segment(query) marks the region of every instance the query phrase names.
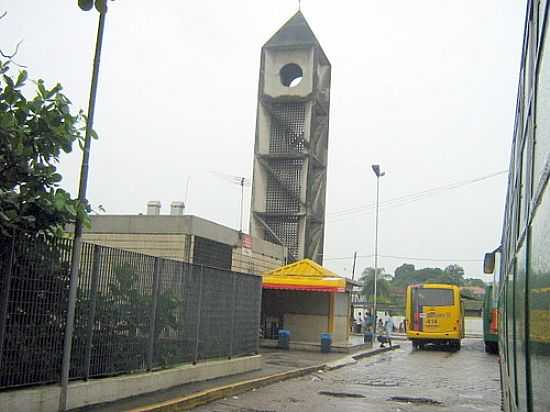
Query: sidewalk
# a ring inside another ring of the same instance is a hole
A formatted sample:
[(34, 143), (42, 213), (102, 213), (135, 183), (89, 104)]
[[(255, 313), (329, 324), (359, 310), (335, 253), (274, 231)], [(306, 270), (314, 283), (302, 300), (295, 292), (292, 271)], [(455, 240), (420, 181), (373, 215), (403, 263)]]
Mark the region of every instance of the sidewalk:
[[(361, 351), (355, 354), (332, 353), (324, 354), (319, 352), (303, 351), (289, 351), (274, 349), (262, 349), (260, 353), (263, 357), (263, 364), (261, 370), (200, 382), (180, 386), (163, 391), (126, 399), (111, 403), (97, 405), (79, 409), (81, 411), (98, 411), (114, 412), (134, 410), (148, 410), (149, 406), (184, 398), (189, 396), (206, 392), (207, 397), (212, 398), (211, 393), (224, 388), (229, 393), (236, 393), (251, 389), (255, 386), (262, 386), (269, 383), (270, 378), (276, 381), (313, 372), (326, 367), (332, 369), (348, 365), (355, 362), (354, 357), (361, 357), (368, 356), (381, 352), (377, 347)], [(247, 389), (238, 387), (247, 382)]]
[[(365, 344), (363, 334), (354, 334), (352, 333), (346, 342), (332, 342), (332, 351), (344, 354), (350, 354), (359, 351), (370, 349), (370, 344)], [(301, 352), (306, 351), (320, 352), (321, 342), (303, 342), (291, 340), (289, 345), (291, 351), (297, 351)], [(260, 347), (264, 349), (273, 349), (278, 347), (278, 341), (271, 339), (260, 339)]]

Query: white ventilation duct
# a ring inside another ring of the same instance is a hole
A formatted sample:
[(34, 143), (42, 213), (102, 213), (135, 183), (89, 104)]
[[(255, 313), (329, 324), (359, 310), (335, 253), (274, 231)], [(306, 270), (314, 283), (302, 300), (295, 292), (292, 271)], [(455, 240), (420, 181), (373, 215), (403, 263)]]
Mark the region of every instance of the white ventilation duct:
[(149, 201), (147, 204), (147, 215), (151, 215), (156, 216), (160, 215), (161, 206), (161, 202), (159, 201)]
[(179, 201), (175, 201), (171, 203), (171, 209), (170, 214), (173, 216), (181, 216), (184, 214), (185, 206), (184, 202)]

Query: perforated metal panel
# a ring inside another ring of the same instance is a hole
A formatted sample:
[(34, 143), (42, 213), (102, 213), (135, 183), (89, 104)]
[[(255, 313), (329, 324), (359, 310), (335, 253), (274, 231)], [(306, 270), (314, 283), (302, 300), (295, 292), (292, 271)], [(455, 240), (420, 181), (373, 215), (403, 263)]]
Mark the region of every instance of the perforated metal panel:
[[(289, 254), (294, 257), (298, 256), (298, 241), (299, 217), (288, 215), (286, 216), (282, 216), (266, 217), (266, 221), (273, 231), (289, 250)], [(277, 241), (270, 232), (266, 232), (265, 240), (276, 243)]]
[(303, 166), (303, 160), (272, 160), (270, 163), (271, 171), (276, 177), (270, 174), (268, 178), (266, 197), (266, 212), (271, 213), (278, 213), (289, 214), (298, 213), (300, 208), (301, 175)]
[(304, 148), (305, 103), (275, 103), (272, 108), (271, 136), (270, 139), (270, 153), (280, 153), (303, 152)]

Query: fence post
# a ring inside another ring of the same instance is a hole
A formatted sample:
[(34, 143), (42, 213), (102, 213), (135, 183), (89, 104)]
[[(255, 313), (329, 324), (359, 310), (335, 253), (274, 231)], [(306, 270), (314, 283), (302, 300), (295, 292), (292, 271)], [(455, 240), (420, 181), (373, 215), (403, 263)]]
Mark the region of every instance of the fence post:
[(236, 292), (236, 276), (237, 276), (236, 272), (233, 272), (232, 277), (232, 298), (231, 321), (230, 340), (229, 359), (231, 359), (233, 355), (234, 345), (234, 336), (235, 322)]
[(193, 364), (197, 364), (199, 353), (199, 342), (201, 314), (202, 296), (202, 291), (204, 272), (204, 267), (202, 264), (201, 267), (199, 281), (199, 290), (197, 310), (197, 319), (195, 335), (195, 344), (193, 360)]
[(89, 296), (90, 301), (89, 314), (87, 329), (87, 335), (85, 357), (84, 368), (85, 366), (84, 379), (88, 380), (90, 372), (92, 347), (93, 333), (93, 329), (95, 321), (97, 302), (97, 293), (101, 254), (101, 247), (97, 245), (93, 245), (93, 260), (91, 280), (90, 297)]
[(13, 270), (15, 249), (15, 233), (12, 238), (11, 244), (9, 261), (8, 266), (6, 277), (6, 283), (2, 290), (0, 298), (1, 305), (0, 312), (0, 369), (2, 365), (3, 352), (4, 348), (4, 342), (6, 333), (5, 329), (6, 329), (8, 306), (9, 297), (11, 286), (11, 282)]
[(154, 263), (152, 291), (152, 304), (151, 311), (150, 332), (148, 348), (147, 357), (147, 370), (152, 372), (153, 366), (153, 361), (155, 338), (156, 321), (157, 315), (158, 297), (160, 289), (159, 284), (159, 280), (160, 276), (159, 271), (160, 260), (159, 257), (155, 257)]
[(262, 314), (262, 304), (263, 288), (261, 276), (258, 277), (259, 287), (259, 297), (258, 299), (256, 312), (257, 316), (257, 320), (256, 345), (256, 354), (259, 354), (260, 338), (259, 333)]

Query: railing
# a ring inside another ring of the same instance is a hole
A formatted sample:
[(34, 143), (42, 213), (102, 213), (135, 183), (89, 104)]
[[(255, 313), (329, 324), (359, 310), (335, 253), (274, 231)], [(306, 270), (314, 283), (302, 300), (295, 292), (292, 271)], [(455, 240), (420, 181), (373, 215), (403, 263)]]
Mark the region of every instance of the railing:
[[(70, 371), (70, 379), (83, 379), (165, 368), (188, 362), (197, 362), (203, 359), (231, 357), (257, 352), (261, 294), (261, 277), (190, 264), (92, 244), (83, 244)], [(0, 238), (0, 388), (60, 382), (60, 377), (68, 298), (71, 241), (66, 239), (41, 240), (20, 236), (12, 239)]]

